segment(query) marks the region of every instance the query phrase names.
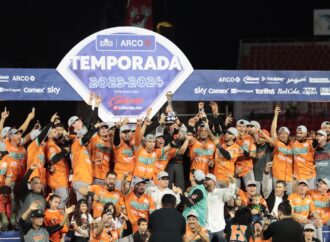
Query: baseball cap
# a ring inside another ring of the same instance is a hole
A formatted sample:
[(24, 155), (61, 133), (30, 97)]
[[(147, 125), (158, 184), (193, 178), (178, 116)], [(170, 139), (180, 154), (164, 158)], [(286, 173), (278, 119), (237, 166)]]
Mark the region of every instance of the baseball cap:
[(290, 134), (290, 132), (288, 128), (286, 127), (280, 127), (278, 131), (278, 133), (284, 132), (288, 134), (289, 136)]
[(261, 128), (260, 123), (254, 120), (253, 120), (251, 121), (250, 121), (248, 125), (254, 126), (256, 128), (260, 129)]
[(99, 128), (103, 127), (107, 127), (108, 130), (109, 128), (109, 124), (105, 122), (101, 122), (99, 125)]
[(110, 130), (111, 129), (114, 127), (115, 127), (115, 123), (113, 122), (107, 122), (107, 124)]
[(307, 127), (303, 125), (301, 125), (297, 127), (296, 131), (300, 131), (306, 133), (307, 133)]
[(228, 132), (236, 137), (238, 136), (238, 132), (236, 128), (232, 127), (231, 126), (228, 130), (227, 128), (227, 132)]
[(157, 178), (158, 180), (164, 177), (169, 177), (169, 174), (167, 172), (163, 171), (162, 170), (159, 174), (158, 172)]
[(39, 129), (35, 129), (30, 132), (30, 136), (31, 140), (33, 140), (38, 137), (41, 132)]
[(249, 180), (246, 182), (246, 186), (251, 186), (252, 185), (256, 186), (256, 181), (254, 180)]
[(68, 122), (68, 126), (71, 127), (75, 121), (79, 120), (79, 117), (77, 116), (73, 116), (69, 118)]
[(147, 182), (143, 179), (139, 177), (135, 176), (132, 178), (131, 185), (132, 187), (133, 185), (133, 187), (138, 184), (141, 183), (145, 183)]
[(315, 231), (315, 228), (313, 224), (306, 224), (304, 227), (304, 231), (307, 230), (311, 230)]
[(120, 132), (129, 131), (131, 131), (130, 127), (128, 125), (124, 125), (120, 127)]
[(32, 219), (34, 217), (44, 217), (44, 214), (42, 210), (38, 209), (33, 211), (32, 211), (31, 215)]
[(330, 187), (330, 180), (327, 178), (323, 178), (318, 180), (320, 182), (321, 181), (325, 183), (328, 187), (329, 189)]
[(298, 185), (302, 183), (306, 184), (304, 185), (308, 185), (308, 184), (307, 180), (303, 179), (299, 180), (298, 181)]
[(155, 136), (151, 134), (147, 134), (149, 135), (146, 135), (145, 140), (147, 141), (151, 140), (155, 140)]
[(323, 123), (322, 121), (321, 127), (325, 127), (326, 125), (330, 125), (330, 121), (324, 121)]
[(196, 217), (198, 220), (198, 216), (197, 213), (193, 210), (192, 210), (187, 214), (187, 218), (191, 217), (192, 216)]
[(328, 137), (327, 136), (327, 135), (326, 131), (322, 130), (319, 130), (315, 133), (318, 134)]
[(164, 134), (160, 132), (159, 132), (155, 134), (155, 138), (164, 137)]
[(243, 119), (239, 119), (236, 123), (236, 125), (240, 124), (245, 126), (249, 124), (249, 122), (247, 120)]
[(5, 127), (4, 127), (1, 132), (1, 137), (4, 138), (5, 138), (5, 137), (11, 128), (12, 127), (7, 127), (9, 126)]
[(209, 173), (204, 177), (212, 180), (215, 182), (217, 182), (216, 178), (213, 174)]
[(199, 170), (195, 170), (193, 174), (195, 179), (198, 181), (201, 181), (205, 179), (205, 173), (204, 175), (203, 171)]
[(22, 132), (14, 128), (10, 129), (8, 132), (8, 136), (11, 137), (19, 132)]

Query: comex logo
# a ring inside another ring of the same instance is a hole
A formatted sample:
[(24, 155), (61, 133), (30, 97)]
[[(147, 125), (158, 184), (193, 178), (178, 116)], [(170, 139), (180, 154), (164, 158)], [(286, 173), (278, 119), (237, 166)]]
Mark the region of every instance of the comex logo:
[(19, 81), (23, 82), (26, 81), (30, 81), (32, 82), (36, 80), (35, 76), (34, 75), (28, 76), (16, 75), (12, 77), (12, 81)]
[(219, 80), (218, 81), (222, 83), (227, 82), (225, 83), (229, 83), (238, 82), (236, 83), (240, 82), (240, 78), (238, 77), (219, 77)]

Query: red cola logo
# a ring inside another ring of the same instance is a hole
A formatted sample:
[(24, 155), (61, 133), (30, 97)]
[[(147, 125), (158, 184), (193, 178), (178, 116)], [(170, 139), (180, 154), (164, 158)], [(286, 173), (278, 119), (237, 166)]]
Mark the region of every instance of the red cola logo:
[(141, 98), (130, 98), (123, 96), (116, 96), (112, 98), (108, 101), (109, 106), (112, 107), (116, 106), (117, 105), (121, 105), (126, 104), (124, 105), (140, 104), (145, 100)]

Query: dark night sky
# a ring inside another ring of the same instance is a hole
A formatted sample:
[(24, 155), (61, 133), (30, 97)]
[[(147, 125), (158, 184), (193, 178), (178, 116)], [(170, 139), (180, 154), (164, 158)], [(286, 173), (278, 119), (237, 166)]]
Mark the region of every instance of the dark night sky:
[[(301, 3), (294, 5), (279, 4), (275, 0), (273, 5), (268, 1), (262, 1), (258, 4), (251, 2), (242, 4), (238, 1), (227, 2), (221, 1), (174, 1), (154, 0), (154, 13), (155, 23), (159, 20), (168, 20), (175, 24), (175, 37), (174, 41), (183, 51), (196, 69), (235, 69), (237, 65), (237, 59), (240, 39), (279, 39), (296, 38), (311, 39), (313, 31), (313, 8), (330, 8), (330, 2), (322, 1), (316, 1), (306, 4)], [(82, 39), (95, 32), (118, 24), (122, 15), (123, 0), (100, 0), (87, 2), (79, 1), (1, 0), (0, 5), (0, 67), (55, 67), (69, 50)]]

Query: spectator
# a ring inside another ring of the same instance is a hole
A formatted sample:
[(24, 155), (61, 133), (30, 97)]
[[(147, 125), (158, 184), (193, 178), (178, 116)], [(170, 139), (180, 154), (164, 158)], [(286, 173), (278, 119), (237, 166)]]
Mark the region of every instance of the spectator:
[(174, 186), (173, 186), (172, 190), (168, 188), (169, 184), (169, 176), (167, 172), (163, 171), (161, 171), (157, 176), (157, 180), (156, 184), (158, 185), (151, 186), (146, 189), (146, 194), (147, 194), (152, 197), (153, 200), (156, 206), (156, 209), (160, 209), (162, 206), (162, 199), (165, 194), (171, 194), (175, 196), (176, 200), (176, 205), (177, 205), (181, 202), (179, 192), (181, 189)]
[(236, 186), (234, 178), (230, 177), (230, 184), (228, 188), (221, 189), (216, 187), (216, 177), (210, 173), (205, 176), (205, 180), (204, 185), (207, 191), (207, 221), (205, 226), (208, 231), (209, 235), (209, 239), (212, 240), (214, 236), (219, 242), (223, 242), (224, 240), (223, 231), (225, 227), (224, 212), (224, 204), (231, 199), (233, 199), (235, 195)]
[(321, 242), (320, 240), (312, 236), (314, 235), (316, 230), (315, 229), (314, 225), (312, 224), (306, 224), (304, 227), (304, 232), (303, 230), (304, 238), (304, 242)]
[(279, 221), (269, 224), (269, 221), (264, 223), (264, 227), (263, 238), (267, 240), (268, 239), (272, 238), (272, 242), (303, 242), (303, 231), (302, 227), (299, 223), (292, 219), (292, 209), (290, 204), (288, 200), (286, 200), (279, 204), (278, 209), (278, 215)]
[(0, 187), (0, 227), (0, 231), (7, 230), (10, 223), (11, 213), (11, 195), (12, 191), (10, 187), (5, 185), (1, 186)]
[(249, 208), (251, 209), (251, 212), (253, 216), (253, 222), (258, 221), (260, 221), (265, 215), (268, 211), (266, 207), (262, 204), (261, 203), (262, 196), (259, 194), (254, 194), (252, 197), (252, 203), (249, 204), (248, 207)]
[(262, 186), (262, 192), (267, 203), (268, 208), (272, 215), (276, 216), (277, 218), (278, 212), (278, 205), (282, 202), (288, 199), (288, 195), (286, 193), (286, 182), (281, 180), (276, 181), (274, 190), (272, 184), (272, 179), (270, 178), (270, 174), (272, 167), (272, 162), (268, 162), (266, 165), (265, 170), (263, 175)]
[[(67, 220), (70, 213), (74, 211), (75, 207), (74, 205), (68, 208), (65, 208), (65, 214), (62, 221), (58, 224), (51, 226), (44, 227), (44, 214), (42, 210), (38, 209), (40, 206), (40, 201), (36, 200), (32, 203), (31, 203), (29, 208), (25, 211), (20, 219), (19, 224), (21, 229), (22, 241), (30, 242), (33, 241), (49, 241), (49, 235), (50, 235), (58, 231), (62, 228), (64, 224)], [(28, 217), (32, 217), (31, 218), (32, 223), (28, 222)]]
[(192, 186), (187, 196), (180, 194), (180, 198), (183, 203), (185, 206), (183, 213), (183, 216), (187, 219), (188, 214), (192, 211), (194, 211), (198, 216), (199, 220), (199, 224), (204, 227), (206, 225), (207, 207), (207, 192), (203, 184), (205, 179), (205, 174), (200, 170), (192, 170), (192, 175), (190, 180)]
[(154, 242), (169, 242), (167, 241), (176, 242), (181, 242), (184, 234), (185, 234), (186, 224), (184, 217), (175, 209), (176, 203), (176, 197), (171, 194), (165, 194), (162, 198), (162, 207), (150, 215), (148, 227), (151, 233), (151, 236), (149, 241)]
[(316, 169), (317, 179), (321, 179), (326, 178), (330, 181), (330, 142), (327, 142), (327, 135), (326, 131), (322, 130), (318, 130), (316, 133), (316, 138), (318, 145), (315, 151), (315, 157), (314, 155), (315, 161), (315, 165)]
[(252, 216), (251, 211), (249, 208), (243, 207), (245, 208), (241, 208), (236, 211), (235, 216), (229, 223), (227, 223), (224, 231), (226, 240), (229, 241), (249, 241), (254, 238), (253, 237), (253, 233), (251, 223), (252, 225)]
[(327, 142), (329, 142), (330, 140), (330, 121), (324, 121), (321, 125), (321, 129), (325, 131), (326, 131), (327, 135)]
[(71, 223), (73, 226), (74, 231), (73, 242), (87, 242), (89, 241), (90, 233), (90, 226), (92, 222), (93, 218), (92, 217), (88, 212), (88, 205), (86, 199), (82, 199), (77, 201), (77, 208), (72, 218)]
[(262, 223), (261, 221), (256, 221), (253, 223), (254, 237), (254, 242), (271, 242), (271, 240), (264, 240), (262, 236), (263, 232), (263, 228)]
[[(242, 205), (246, 206), (252, 203), (253, 197), (256, 193), (256, 183), (254, 180), (250, 180), (246, 182), (246, 192), (245, 192), (240, 189), (239, 188), (237, 194), (241, 197), (242, 201)], [(267, 204), (263, 197), (260, 198), (260, 203), (264, 205), (265, 206), (267, 206)]]
[(186, 232), (184, 236), (183, 242), (210, 242), (209, 236), (207, 230), (197, 222), (199, 221), (198, 216), (192, 209), (187, 216), (187, 221)]
[(150, 232), (148, 230), (148, 223), (147, 219), (143, 218), (139, 218), (137, 222), (138, 227), (138, 231), (135, 232), (133, 236), (133, 238), (134, 242), (147, 242), (149, 240), (150, 236)]

